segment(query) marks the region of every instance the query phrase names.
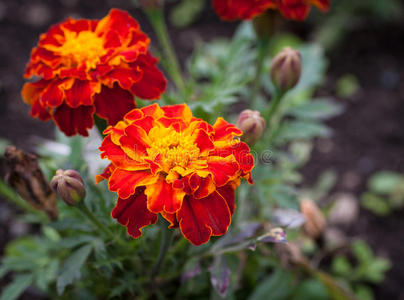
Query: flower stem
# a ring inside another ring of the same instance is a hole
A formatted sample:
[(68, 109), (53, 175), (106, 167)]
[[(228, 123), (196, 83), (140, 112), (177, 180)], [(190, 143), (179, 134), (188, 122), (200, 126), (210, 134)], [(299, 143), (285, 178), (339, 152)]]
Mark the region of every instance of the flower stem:
[(159, 272), (165, 257), (172, 242), (173, 236), (174, 231), (168, 228), (169, 224), (168, 223), (164, 218), (160, 217), (159, 220), (161, 231), (161, 240), (160, 245), (159, 252), (156, 263), (152, 270), (151, 277), (152, 282), (153, 280)]
[(285, 93), (281, 91), (277, 88), (275, 86), (275, 91), (274, 96), (270, 103), (268, 110), (265, 112), (264, 117), (266, 121), (269, 126), (267, 127), (270, 127), (271, 123), (273, 123), (272, 119), (278, 110), (282, 99)]
[(98, 220), (98, 219), (88, 208), (84, 203), (84, 201), (82, 201), (78, 203), (76, 207), (89, 221), (94, 224), (96, 228), (100, 230), (107, 236), (112, 239), (116, 239), (115, 238), (114, 234), (110, 231), (111, 230)]
[(258, 40), (258, 51), (256, 63), (256, 72), (250, 99), (250, 107), (254, 108), (256, 104), (256, 100), (258, 96), (260, 90), (261, 84), (261, 78), (264, 67), (265, 58), (268, 56), (269, 47), (270, 43), (268, 38), (263, 38)]
[(162, 63), (165, 65), (166, 69), (177, 88), (183, 94), (185, 89), (185, 84), (181, 73), (181, 69), (176, 55), (168, 33), (167, 27), (165, 21), (164, 15), (162, 9), (151, 9), (149, 10), (144, 10), (154, 30), (162, 48), (165, 57)]

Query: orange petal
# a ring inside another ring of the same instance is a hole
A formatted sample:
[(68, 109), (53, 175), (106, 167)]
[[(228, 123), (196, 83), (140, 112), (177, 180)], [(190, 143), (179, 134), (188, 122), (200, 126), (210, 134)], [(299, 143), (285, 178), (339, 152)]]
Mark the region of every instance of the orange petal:
[(240, 136), (244, 133), (242, 131), (232, 124), (230, 124), (226, 121), (223, 118), (219, 117), (213, 127), (215, 131), (214, 138), (216, 141), (221, 140), (231, 139), (235, 136)]
[(185, 197), (181, 208), (177, 214), (177, 220), (178, 218), (180, 228), (184, 236), (193, 244), (197, 246), (208, 242), (212, 235), (216, 236), (225, 234), (231, 222), (231, 213), (226, 201), (219, 193), (215, 192), (206, 197), (201, 199), (196, 199), (189, 196)]
[(155, 224), (157, 220), (157, 215), (148, 211), (146, 203), (146, 197), (143, 192), (138, 192), (132, 196), (127, 199), (123, 199), (119, 198), (115, 207), (111, 213), (112, 217), (116, 219), (120, 224), (127, 227), (128, 234), (135, 238), (141, 237), (142, 233), (142, 228), (151, 224)]
[(238, 164), (235, 160), (234, 156), (229, 156), (225, 158), (219, 157), (209, 157), (208, 163), (208, 167), (209, 171), (213, 174), (214, 183), (218, 186), (223, 186), (236, 175), (240, 168)]
[(145, 192), (147, 196), (147, 205), (149, 210), (155, 213), (158, 213), (164, 211), (168, 213), (174, 213), (178, 211), (181, 207), (185, 193), (182, 189), (176, 189), (170, 184), (168, 184), (163, 176), (160, 176), (158, 181), (154, 184), (147, 186)]
[(109, 187), (110, 191), (117, 192), (120, 198), (125, 199), (134, 194), (137, 187), (139, 187), (156, 183), (157, 180), (157, 176), (153, 176), (149, 171), (130, 171), (119, 169), (115, 169), (110, 178), (109, 179)]

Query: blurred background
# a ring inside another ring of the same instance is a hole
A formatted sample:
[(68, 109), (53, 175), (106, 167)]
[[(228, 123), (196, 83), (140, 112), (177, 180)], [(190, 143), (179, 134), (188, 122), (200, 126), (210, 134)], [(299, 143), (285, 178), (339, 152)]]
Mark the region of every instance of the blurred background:
[[(342, 213), (351, 211), (351, 218), (338, 219), (338, 227), (344, 238), (358, 238), (367, 242), (377, 255), (389, 259), (392, 267), (383, 277), (375, 281), (372, 287), (375, 299), (404, 299), (404, 263), (403, 259), (404, 231), (404, 15), (404, 3), (399, 0), (369, 0), (365, 1), (333, 0), (329, 14), (322, 14), (313, 9), (307, 22), (285, 22), (280, 30), (295, 33), (289, 38), (313, 41), (319, 44), (325, 49), (328, 62), (328, 75), (322, 87), (317, 91), (318, 95), (331, 97), (344, 106), (345, 112), (326, 123), (332, 130), (332, 136), (316, 140), (312, 157), (303, 170), (305, 184), (314, 184), (323, 173), (335, 179), (331, 190), (332, 200), (340, 203)], [(46, 31), (50, 25), (61, 21), (70, 16), (77, 18), (103, 18), (112, 7), (128, 10), (139, 22), (143, 30), (155, 40), (148, 22), (134, 1), (127, 0), (0, 0), (0, 150), (3, 154), (4, 146), (11, 143), (31, 152), (42, 138), (53, 138), (54, 126), (51, 122), (44, 123), (29, 116), (29, 107), (22, 102), (20, 91), (24, 81), (22, 75), (31, 50), (39, 38), (39, 34)], [(207, 0), (184, 0), (180, 1), (167, 1), (166, 10), (170, 33), (182, 64), (200, 41), (208, 41), (221, 37), (231, 37), (239, 23), (221, 22)], [(17, 220), (19, 211), (0, 198), (0, 258), (7, 241), (36, 230)], [(42, 299), (33, 292), (24, 295), (24, 299)], [(7, 277), (0, 282), (0, 287), (9, 281)], [(343, 270), (336, 264), (337, 271), (343, 275)], [(323, 198), (324, 204), (331, 200)], [(3, 166), (0, 172), (4, 176)]]

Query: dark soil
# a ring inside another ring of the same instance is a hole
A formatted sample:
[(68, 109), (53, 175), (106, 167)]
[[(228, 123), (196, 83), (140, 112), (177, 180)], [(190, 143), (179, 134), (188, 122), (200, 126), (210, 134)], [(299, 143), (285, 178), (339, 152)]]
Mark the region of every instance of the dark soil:
[[(351, 33), (341, 45), (330, 53), (330, 65), (328, 82), (324, 93), (331, 95), (334, 93), (335, 83), (340, 76), (349, 73), (354, 74), (359, 80), (362, 89), (346, 103), (346, 112), (328, 123), (335, 133), (330, 140), (318, 141), (312, 160), (303, 170), (310, 184), (326, 169), (335, 169), (340, 177), (335, 190), (353, 193), (357, 198), (365, 189), (368, 176), (376, 171), (385, 170), (404, 171), (404, 25), (388, 25), (380, 26), (370, 22), (368, 27)], [(23, 82), (22, 75), (31, 50), (37, 41), (39, 34), (47, 30), (50, 24), (59, 22), (68, 16), (91, 18), (100, 18), (107, 14), (110, 7), (117, 7), (129, 10), (134, 17), (138, 19), (144, 31), (150, 33), (150, 29), (142, 14), (131, 6), (129, 0), (0, 0), (0, 137), (7, 139), (21, 148), (32, 151), (38, 137), (52, 138), (54, 126), (51, 122), (44, 123), (29, 116), (29, 107), (22, 102), (20, 92)], [(404, 299), (404, 293), (401, 285), (404, 281), (404, 263), (402, 259), (404, 236), (399, 232), (404, 231), (404, 212), (400, 211), (387, 218), (378, 218), (362, 210), (359, 219), (349, 231), (350, 235), (363, 238), (370, 243), (378, 255), (384, 255), (393, 261), (393, 267), (384, 283), (376, 289), (377, 299)], [(185, 29), (170, 29), (179, 55), (182, 59), (189, 54), (197, 40), (207, 40), (219, 36), (229, 36), (234, 30), (236, 24), (220, 22), (210, 8), (206, 8), (202, 18), (193, 25)], [(28, 228), (16, 222), (18, 211), (0, 199), (0, 256), (7, 241), (27, 232)], [(30, 292), (25, 295), (24, 299), (40, 299)]]

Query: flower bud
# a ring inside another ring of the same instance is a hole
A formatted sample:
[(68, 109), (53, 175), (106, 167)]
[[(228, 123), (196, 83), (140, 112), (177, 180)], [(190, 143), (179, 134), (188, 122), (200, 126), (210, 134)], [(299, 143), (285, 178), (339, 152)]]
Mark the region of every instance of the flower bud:
[(308, 236), (314, 239), (318, 238), (324, 230), (326, 222), (324, 217), (322, 213), (318, 207), (315, 202), (309, 199), (303, 199), (300, 203), (300, 209), (306, 220), (306, 221), (303, 227), (304, 230)]
[(75, 205), (85, 197), (86, 193), (84, 186), (84, 183), (80, 175), (77, 171), (73, 170), (64, 170), (58, 169), (56, 173), (51, 182), (51, 187), (55, 192), (66, 204), (71, 205)]
[(242, 140), (251, 146), (255, 144), (261, 136), (265, 128), (266, 124), (265, 120), (261, 116), (260, 112), (247, 109), (241, 112), (239, 116), (236, 124), (238, 128), (242, 130), (243, 132)]
[(301, 75), (301, 67), (302, 69), (301, 60), (301, 56), (299, 52), (289, 47), (286, 47), (279, 53), (275, 56), (272, 62), (270, 73), (271, 79), (274, 85), (278, 87), (280, 91), (285, 92), (295, 87), (299, 80)]

